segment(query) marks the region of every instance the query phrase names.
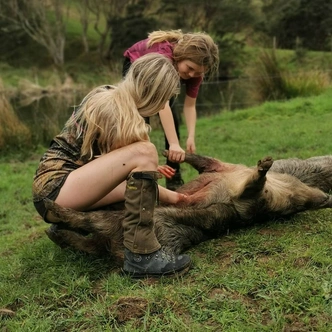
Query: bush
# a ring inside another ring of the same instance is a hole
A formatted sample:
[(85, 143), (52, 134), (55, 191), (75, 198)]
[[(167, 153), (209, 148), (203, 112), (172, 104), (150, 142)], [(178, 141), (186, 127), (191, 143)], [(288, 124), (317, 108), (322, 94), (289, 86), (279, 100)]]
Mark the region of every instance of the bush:
[(287, 99), (292, 98), (300, 96), (306, 97), (307, 96), (318, 95), (322, 93), (330, 84), (330, 79), (328, 74), (319, 70), (313, 70), (309, 71), (301, 71), (294, 75), (290, 74), (285, 74), (285, 89), (287, 92)]
[(22, 123), (19, 119), (15, 113), (8, 100), (4, 92), (4, 88), (1, 79), (0, 82), (0, 151), (8, 150), (12, 147), (20, 148), (23, 147), (31, 147), (31, 136), (30, 131), (27, 126)]
[(302, 71), (295, 73), (283, 69), (278, 59), (274, 50), (268, 51), (264, 51), (260, 54), (256, 63), (250, 74), (252, 78), (252, 98), (260, 102), (276, 100), (284, 100), (304, 96), (302, 97), (321, 94), (330, 84), (330, 80), (328, 74), (318, 70)]

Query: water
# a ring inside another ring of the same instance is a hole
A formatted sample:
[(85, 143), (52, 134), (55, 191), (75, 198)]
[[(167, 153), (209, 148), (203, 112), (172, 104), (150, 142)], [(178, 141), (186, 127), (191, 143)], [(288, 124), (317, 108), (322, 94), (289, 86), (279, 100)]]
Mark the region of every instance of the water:
[[(256, 104), (250, 97), (250, 82), (246, 79), (233, 79), (235, 80), (221, 81), (208, 81), (203, 83), (200, 89), (196, 104), (197, 114), (198, 118), (213, 115), (219, 114), (224, 111), (233, 111), (237, 109), (241, 109), (250, 107)], [(182, 89), (181, 94), (177, 99), (177, 103), (178, 109), (183, 110), (184, 92)]]
[[(10, 102), (19, 120), (27, 126), (31, 132), (33, 145), (48, 145), (54, 136), (59, 133), (66, 121), (70, 116), (73, 110), (74, 105), (78, 105), (88, 91), (81, 90), (79, 91), (69, 91), (63, 92), (55, 91), (52, 93), (40, 91), (36, 94), (34, 93), (17, 96), (11, 99)], [(224, 81), (204, 82), (201, 87), (196, 106), (198, 118), (218, 114), (226, 110), (231, 111), (248, 107), (253, 106), (253, 102), (248, 101), (248, 81), (236, 79), (228, 82)], [(184, 89), (176, 100), (177, 110), (182, 115), (184, 95)]]
[(30, 130), (32, 134), (32, 141), (34, 145), (40, 144), (44, 145), (48, 145), (54, 136), (59, 133), (65, 123), (72, 113), (75, 105), (79, 104), (86, 93), (84, 92), (73, 92), (75, 93), (46, 94), (41, 96), (37, 99), (32, 99), (28, 102), (17, 98), (10, 101), (18, 117)]

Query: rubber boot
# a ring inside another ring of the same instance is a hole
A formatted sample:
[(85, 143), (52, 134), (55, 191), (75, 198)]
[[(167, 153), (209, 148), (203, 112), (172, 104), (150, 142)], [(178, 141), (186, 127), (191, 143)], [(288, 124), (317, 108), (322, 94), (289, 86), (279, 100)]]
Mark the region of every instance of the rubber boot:
[(170, 190), (175, 191), (183, 185), (184, 185), (184, 182), (181, 175), (180, 170), (181, 169), (178, 169), (172, 178), (168, 179), (167, 177), (166, 180), (166, 188)]
[(150, 277), (157, 277), (182, 272), (190, 266), (190, 258), (186, 255), (181, 255), (177, 256), (166, 253), (162, 250), (154, 231), (153, 213), (158, 197), (158, 188), (157, 184), (158, 172), (146, 172), (137, 172), (131, 173), (127, 180), (127, 184), (125, 194), (125, 209), (126, 207), (125, 217), (123, 222), (124, 236), (125, 255), (123, 271), (135, 278)]

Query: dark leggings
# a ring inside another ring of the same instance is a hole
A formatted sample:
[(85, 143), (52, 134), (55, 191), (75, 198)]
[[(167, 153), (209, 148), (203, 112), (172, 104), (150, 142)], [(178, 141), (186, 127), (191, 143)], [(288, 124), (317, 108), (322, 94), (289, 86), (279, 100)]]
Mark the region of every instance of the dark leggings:
[[(175, 99), (173, 96), (170, 100), (170, 106), (174, 121), (175, 128), (178, 140), (180, 141), (179, 123), (179, 119), (178, 114), (175, 109)], [(123, 65), (122, 73), (123, 77), (126, 75), (131, 65), (131, 62), (129, 58), (125, 57)], [(180, 164), (178, 163), (170, 162), (168, 159), (165, 163), (176, 170), (176, 172), (180, 172)], [(165, 149), (168, 150), (169, 148), (169, 143), (165, 134)], [(150, 119), (148, 118), (144, 118), (146, 123), (150, 124)]]

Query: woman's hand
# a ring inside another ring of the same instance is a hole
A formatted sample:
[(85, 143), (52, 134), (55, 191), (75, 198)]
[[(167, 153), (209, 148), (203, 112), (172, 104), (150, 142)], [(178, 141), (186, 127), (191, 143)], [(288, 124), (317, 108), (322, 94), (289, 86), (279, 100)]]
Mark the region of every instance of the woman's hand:
[(157, 167), (157, 171), (161, 174), (165, 176), (165, 177), (169, 179), (173, 177), (175, 174), (175, 169), (174, 169), (171, 167), (167, 165), (160, 165)]

